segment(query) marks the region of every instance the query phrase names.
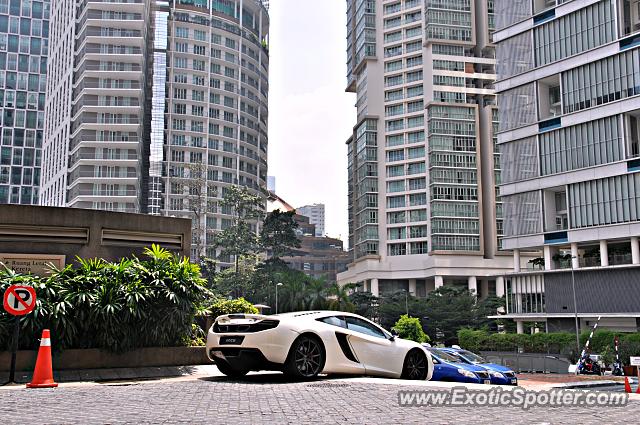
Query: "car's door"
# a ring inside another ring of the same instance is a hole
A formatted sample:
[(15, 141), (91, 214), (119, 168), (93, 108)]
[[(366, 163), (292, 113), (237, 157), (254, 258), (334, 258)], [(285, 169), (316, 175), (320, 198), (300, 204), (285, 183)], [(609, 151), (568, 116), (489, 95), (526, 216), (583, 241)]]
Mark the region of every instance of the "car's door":
[(398, 362), (393, 360), (404, 361), (405, 350), (398, 347), (388, 336), (383, 330), (374, 324), (358, 317), (346, 316), (345, 318), (349, 335), (349, 341), (359, 361), (364, 365), (365, 369), (368, 374), (384, 375), (394, 375), (401, 372), (397, 366)]
[[(316, 320), (331, 325), (330, 332), (334, 335), (326, 335), (325, 340), (328, 344), (333, 341), (334, 345), (327, 345), (327, 357), (325, 366), (325, 370), (329, 370), (335, 373), (354, 373), (361, 374), (365, 372), (364, 366), (355, 355), (348, 341), (349, 333), (344, 316), (327, 316)], [(342, 352), (342, 356), (338, 355), (331, 355), (332, 352), (338, 354), (338, 351)]]

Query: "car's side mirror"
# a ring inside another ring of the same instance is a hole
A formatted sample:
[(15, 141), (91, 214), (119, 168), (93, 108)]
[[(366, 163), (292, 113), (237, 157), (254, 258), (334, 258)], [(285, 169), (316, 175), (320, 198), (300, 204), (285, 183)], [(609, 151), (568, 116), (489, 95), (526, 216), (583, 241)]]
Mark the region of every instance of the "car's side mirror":
[(395, 341), (395, 339), (398, 335), (397, 331), (396, 330), (392, 328), (390, 331), (391, 337), (388, 339), (391, 341)]

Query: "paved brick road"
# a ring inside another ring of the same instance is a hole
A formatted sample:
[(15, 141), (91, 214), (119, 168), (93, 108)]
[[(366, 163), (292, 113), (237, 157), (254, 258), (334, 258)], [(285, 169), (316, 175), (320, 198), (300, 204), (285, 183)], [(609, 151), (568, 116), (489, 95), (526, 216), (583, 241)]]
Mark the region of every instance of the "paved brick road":
[(219, 377), (145, 383), (106, 384), (71, 386), (42, 390), (0, 389), (0, 424), (46, 423), (232, 423), (236, 424), (287, 423), (303, 424), (332, 423), (402, 424), (409, 423), (447, 424), (460, 423), (489, 424), (588, 424), (633, 423), (640, 408), (640, 402), (632, 401), (627, 407), (604, 409), (573, 407), (552, 408), (548, 407), (533, 408), (526, 411), (516, 407), (398, 407), (397, 390), (435, 389), (431, 388), (400, 385), (399, 381), (381, 384), (376, 380), (328, 380), (309, 383), (288, 383), (279, 375), (254, 375), (241, 382), (235, 382)]

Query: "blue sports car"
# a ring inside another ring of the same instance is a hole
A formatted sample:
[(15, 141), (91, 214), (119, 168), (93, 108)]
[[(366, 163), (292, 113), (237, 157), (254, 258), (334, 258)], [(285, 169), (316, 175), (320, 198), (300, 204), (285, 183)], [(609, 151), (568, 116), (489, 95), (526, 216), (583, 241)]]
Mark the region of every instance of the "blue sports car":
[(484, 358), (470, 351), (458, 348), (442, 348), (441, 350), (449, 354), (470, 365), (473, 365), (484, 368), (490, 375), (492, 384), (503, 385), (517, 385), (517, 379), (514, 371), (502, 365), (487, 362)]
[(425, 346), (432, 356), (434, 367), (431, 381), (442, 381), (472, 383), (491, 384), (491, 379), (489, 373), (485, 368), (464, 362), (458, 358), (440, 349), (431, 347)]

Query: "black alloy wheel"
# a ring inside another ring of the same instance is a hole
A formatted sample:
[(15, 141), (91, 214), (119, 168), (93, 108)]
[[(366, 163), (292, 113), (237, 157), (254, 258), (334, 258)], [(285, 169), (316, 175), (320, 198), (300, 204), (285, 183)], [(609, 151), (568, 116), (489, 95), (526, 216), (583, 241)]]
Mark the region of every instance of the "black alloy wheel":
[(401, 376), (403, 379), (416, 380), (422, 380), (426, 379), (428, 372), (428, 362), (425, 354), (417, 350), (411, 350), (407, 355), (405, 359), (403, 371)]
[(285, 366), (285, 373), (295, 378), (302, 379), (307, 379), (316, 377), (323, 370), (325, 362), (325, 356), (324, 349), (321, 342), (317, 339), (309, 336), (302, 336), (295, 341), (292, 345), (288, 360)]

